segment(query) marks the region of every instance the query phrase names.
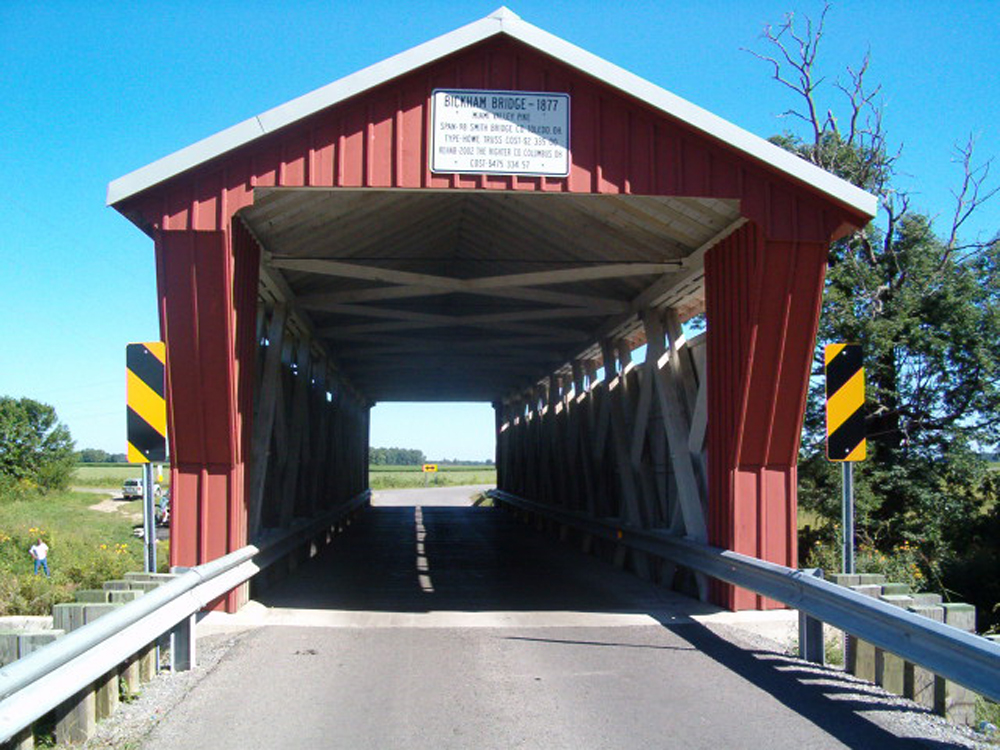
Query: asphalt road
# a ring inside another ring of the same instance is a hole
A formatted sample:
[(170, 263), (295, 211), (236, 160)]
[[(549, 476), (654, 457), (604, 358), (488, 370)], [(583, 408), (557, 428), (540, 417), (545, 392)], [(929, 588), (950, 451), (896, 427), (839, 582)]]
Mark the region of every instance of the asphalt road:
[(426, 507), (458, 507), (471, 505), (474, 498), (489, 489), (493, 489), (494, 485), (464, 485), (426, 489), (422, 488), (387, 490), (378, 490), (373, 492), (371, 504), (376, 507), (412, 507), (419, 505)]
[(152, 750), (183, 747), (240, 748), (573, 748), (795, 748), (876, 747), (880, 750), (927, 745), (900, 738), (865, 718), (866, 703), (846, 684), (772, 652), (742, 648), (718, 628), (701, 624), (689, 616), (710, 609), (651, 585), (534, 532), (493, 508), (432, 507), (434, 498), (419, 507), (392, 505), (368, 509), (333, 545), (259, 600), (269, 608), (257, 624), (156, 728), (142, 747)]

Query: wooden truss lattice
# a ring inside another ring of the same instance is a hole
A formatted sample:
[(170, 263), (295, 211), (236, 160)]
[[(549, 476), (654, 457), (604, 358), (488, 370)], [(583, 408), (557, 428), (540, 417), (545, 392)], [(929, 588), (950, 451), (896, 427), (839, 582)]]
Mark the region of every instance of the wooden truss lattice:
[[(533, 500), (642, 528), (663, 528), (701, 542), (707, 541), (706, 512), (707, 495), (704, 438), (706, 430), (704, 337), (687, 342), (674, 309), (663, 311), (645, 310), (642, 318), (648, 348), (644, 364), (632, 364), (630, 346), (625, 340), (604, 339), (601, 343), (603, 375), (599, 380), (597, 360), (573, 360), (571, 379), (552, 374), (548, 381), (499, 405), (503, 415), (498, 421), (498, 484), (501, 489)], [(644, 554), (635, 553), (632, 564), (641, 575), (672, 580), (677, 570), (667, 562), (657, 574)], [(701, 598), (708, 598), (707, 580), (700, 575), (695, 578)], [(615, 555), (624, 558), (623, 547)]]

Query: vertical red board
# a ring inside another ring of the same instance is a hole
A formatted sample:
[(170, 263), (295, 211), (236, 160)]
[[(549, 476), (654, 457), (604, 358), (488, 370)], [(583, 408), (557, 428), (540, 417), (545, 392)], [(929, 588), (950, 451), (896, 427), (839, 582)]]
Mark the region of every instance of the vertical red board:
[(299, 187), (307, 184), (307, 170), (309, 154), (309, 137), (307, 132), (298, 132), (286, 138), (282, 146), (283, 154), (279, 172), (279, 185), (286, 187)]
[(194, 199), (190, 183), (173, 184), (166, 194), (166, 213), (162, 220), (162, 226), (168, 229), (184, 230), (189, 228), (191, 215)]
[(310, 152), (309, 185), (315, 187), (329, 186), (334, 184), (334, 167), (336, 132), (335, 124), (330, 122), (324, 122), (317, 125), (312, 134), (311, 148)]
[(397, 93), (393, 91), (383, 94), (373, 101), (370, 107), (371, 116), (368, 163), (368, 185), (372, 187), (393, 187), (394, 163), (396, 148), (394, 123), (397, 110)]
[(400, 129), (396, 137), (396, 143), (399, 151), (397, 158), (399, 165), (397, 172), (397, 187), (412, 188), (422, 187), (422, 179), (426, 169), (426, 152), (423, 135), (425, 116), (425, 110), (428, 94), (420, 84), (415, 82), (402, 91), (402, 110), (399, 117)]
[(596, 187), (596, 193), (616, 193), (623, 192), (627, 174), (627, 161), (629, 154), (629, 124), (627, 111), (618, 99), (610, 99), (602, 97), (598, 100), (600, 109), (600, 130), (601, 136), (599, 141), (598, 158), (601, 165), (599, 182)]
[(254, 151), (252, 158), (252, 187), (272, 187), (278, 184), (281, 161), (281, 144), (277, 138), (264, 139)]
[(365, 187), (366, 167), (366, 146), (365, 141), (368, 128), (367, 109), (364, 105), (355, 104), (345, 113), (342, 137), (342, 145), (339, 156), (340, 174), (340, 187)]
[[(199, 562), (198, 545), (200, 522), (198, 508), (198, 473), (189, 466), (179, 462), (172, 456), (171, 482), (170, 561), (171, 566), (194, 566)], [(171, 442), (172, 449), (175, 444)]]
[(571, 160), (569, 180), (569, 192), (580, 193), (596, 192), (596, 175), (598, 160), (596, 153), (597, 141), (600, 137), (599, 126), (599, 111), (595, 96), (585, 88), (574, 85), (571, 91)]
[(197, 181), (195, 198), (192, 213), (192, 228), (197, 230), (212, 231), (218, 229), (220, 220), (223, 189), (223, 173), (217, 170), (209, 174), (201, 176)]
[(651, 194), (655, 191), (651, 174), (651, 167), (654, 162), (652, 143), (653, 123), (645, 117), (634, 113), (630, 118), (629, 130), (630, 134), (629, 143), (628, 168), (625, 191), (632, 194)]

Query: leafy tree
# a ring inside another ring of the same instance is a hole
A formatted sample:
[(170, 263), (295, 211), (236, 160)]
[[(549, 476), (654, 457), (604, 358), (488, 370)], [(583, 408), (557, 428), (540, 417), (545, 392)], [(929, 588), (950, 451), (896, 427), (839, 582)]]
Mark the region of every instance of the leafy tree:
[[(845, 341), (860, 343), (865, 356), (868, 459), (855, 473), (859, 540), (884, 553), (914, 544), (921, 554), (925, 574), (938, 583), (976, 545), (998, 545), (985, 531), (989, 522), (986, 510), (997, 500), (997, 485), (981, 455), (982, 447), (996, 444), (1000, 432), (1000, 240), (963, 241), (963, 227), (978, 208), (998, 191), (987, 187), (991, 162), (975, 163), (973, 137), (956, 147), (956, 160), (962, 171), (945, 231), (939, 231), (931, 217), (911, 209), (909, 197), (895, 185), (898, 150), (892, 151), (881, 119), (880, 88), (867, 86), (868, 56), (856, 70), (848, 68), (846, 81), (831, 84), (818, 72), (817, 59), (828, 5), (815, 25), (807, 18), (802, 32), (791, 13), (780, 26), (764, 28), (769, 54), (751, 53), (770, 64), (774, 80), (794, 93), (798, 104), (784, 114), (805, 126), (801, 132), (787, 132), (771, 140), (797, 155), (877, 195), (881, 212), (874, 222), (831, 247), (818, 343)], [(817, 355), (800, 456), (800, 502), (826, 519), (826, 537), (831, 538), (840, 515), (839, 468), (824, 459), (824, 402), (821, 346)], [(832, 89), (840, 94), (839, 108), (822, 106), (819, 99)]]
[(369, 465), (378, 466), (399, 466), (420, 465), (426, 462), (425, 454), (421, 451), (416, 449), (405, 449), (392, 447), (394, 448), (370, 448), (369, 453)]
[(106, 463), (111, 461), (110, 456), (107, 452), (102, 449), (90, 448), (80, 450), (77, 454), (77, 460), (81, 463)]
[(92, 448), (86, 448), (77, 452), (76, 458), (79, 463), (123, 463), (127, 461), (127, 456), (123, 453), (110, 453), (102, 449)]
[(54, 407), (27, 398), (15, 399), (4, 395), (0, 400), (0, 479), (31, 485), (36, 485), (44, 489), (60, 489), (66, 486), (74, 465), (73, 443), (68, 428), (59, 422)]

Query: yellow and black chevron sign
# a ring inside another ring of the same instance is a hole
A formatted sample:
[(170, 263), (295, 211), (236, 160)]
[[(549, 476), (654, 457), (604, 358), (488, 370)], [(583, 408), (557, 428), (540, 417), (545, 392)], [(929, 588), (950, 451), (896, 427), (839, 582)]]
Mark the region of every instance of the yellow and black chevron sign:
[(846, 461), (853, 462), (866, 460), (866, 440), (864, 406), (865, 402), (865, 383), (861, 347), (856, 344), (829, 344), (825, 348), (827, 439), (827, 456), (829, 460), (840, 462)]
[(129, 463), (143, 463), (166, 460), (165, 350), (163, 341), (127, 344), (127, 455)]

